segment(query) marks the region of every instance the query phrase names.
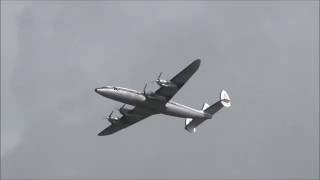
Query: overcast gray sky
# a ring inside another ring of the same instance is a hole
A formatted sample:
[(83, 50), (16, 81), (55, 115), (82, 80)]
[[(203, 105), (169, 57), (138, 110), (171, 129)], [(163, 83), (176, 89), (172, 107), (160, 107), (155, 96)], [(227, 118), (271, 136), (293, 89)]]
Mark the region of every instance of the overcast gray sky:
[[(188, 178), (319, 178), (319, 172), (319, 21), (319, 1), (243, 2), (194, 1), (160, 2), (132, 1), (54, 2), (1, 1), (1, 178)], [(98, 137), (97, 133), (109, 125), (102, 117), (121, 104), (94, 93), (94, 88), (106, 85), (114, 85), (141, 90), (145, 82), (154, 80), (160, 71), (164, 72), (164, 77), (170, 78), (196, 58), (202, 58), (202, 63), (198, 71), (172, 100), (198, 108), (205, 102), (211, 104), (218, 100), (220, 89), (226, 89), (232, 98), (232, 107), (221, 111), (199, 127), (196, 134), (190, 134), (184, 130), (184, 119), (161, 115), (153, 116), (112, 136)]]

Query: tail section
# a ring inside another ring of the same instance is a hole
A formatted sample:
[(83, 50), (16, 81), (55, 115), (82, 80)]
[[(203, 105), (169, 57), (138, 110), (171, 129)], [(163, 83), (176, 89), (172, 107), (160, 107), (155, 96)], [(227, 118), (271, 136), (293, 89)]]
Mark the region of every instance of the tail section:
[(231, 100), (229, 96), (225, 90), (222, 90), (220, 96), (220, 100), (224, 107), (230, 107), (231, 105)]
[(190, 123), (195, 121), (191, 118), (186, 118), (185, 123), (185, 129), (191, 133), (195, 133), (196, 132), (196, 128), (191, 124)]
[(225, 90), (222, 90), (220, 96), (220, 101), (218, 101), (214, 104), (204, 110), (205, 113), (214, 114), (218, 111), (223, 107), (230, 107), (231, 105), (231, 100), (229, 96)]
[[(220, 96), (220, 100), (218, 101), (214, 104), (210, 106), (206, 103), (205, 102), (202, 108), (202, 110), (203, 112), (208, 113), (213, 115), (224, 107), (230, 107), (231, 105), (231, 100), (229, 96), (225, 90), (222, 90)], [(197, 132), (196, 131), (196, 127), (206, 120), (207, 119), (195, 119), (187, 118), (185, 121), (185, 129), (190, 132), (193, 133)]]

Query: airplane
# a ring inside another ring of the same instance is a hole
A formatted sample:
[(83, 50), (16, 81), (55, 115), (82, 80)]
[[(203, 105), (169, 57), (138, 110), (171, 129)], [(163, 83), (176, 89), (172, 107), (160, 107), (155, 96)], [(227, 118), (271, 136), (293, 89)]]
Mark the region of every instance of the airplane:
[[(112, 124), (98, 134), (98, 136), (103, 136), (112, 134), (120, 130), (128, 127), (152, 115), (159, 114), (164, 114), (181, 118), (185, 118), (185, 129), (191, 133), (195, 133), (197, 127), (207, 119), (211, 119), (214, 114), (224, 107), (231, 107), (231, 99), (225, 90), (222, 90), (220, 94), (220, 100), (210, 106), (205, 102), (201, 110), (199, 110), (180, 104), (171, 100), (172, 98), (183, 86), (199, 68), (201, 60), (197, 59), (180, 72), (170, 80), (165, 80), (161, 79), (162, 72), (160, 73), (155, 82), (160, 87), (154, 92), (146, 92), (147, 83), (142, 92), (126, 88), (113, 86), (106, 86), (95, 89), (95, 92), (107, 98), (124, 103), (124, 104), (119, 110), (123, 117), (112, 117), (113, 111), (105, 118)], [(125, 108), (126, 104), (134, 106), (132, 109)]]

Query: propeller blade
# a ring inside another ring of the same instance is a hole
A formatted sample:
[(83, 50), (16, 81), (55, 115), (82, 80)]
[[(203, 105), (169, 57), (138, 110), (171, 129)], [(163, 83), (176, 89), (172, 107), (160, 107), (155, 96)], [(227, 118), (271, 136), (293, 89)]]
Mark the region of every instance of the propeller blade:
[(147, 83), (146, 83), (143, 90), (143, 93), (146, 94), (146, 91)]
[(112, 115), (114, 111), (113, 111), (109, 114), (108, 118), (110, 118)]
[(160, 72), (157, 78), (158, 82), (159, 81), (162, 74), (162, 72)]

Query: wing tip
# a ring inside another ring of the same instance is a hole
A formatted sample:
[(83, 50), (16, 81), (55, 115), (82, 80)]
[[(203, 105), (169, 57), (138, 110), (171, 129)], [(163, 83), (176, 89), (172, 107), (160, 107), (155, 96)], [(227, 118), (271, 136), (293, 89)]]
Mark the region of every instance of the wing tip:
[(109, 132), (104, 130), (105, 131), (101, 131), (98, 135), (99, 136), (104, 136), (112, 134), (112, 133)]
[(195, 72), (199, 67), (201, 63), (201, 59), (199, 58), (195, 60), (187, 67), (185, 68), (187, 69), (191, 69)]
[(105, 134), (101, 132), (96, 136), (105, 136)]
[(198, 65), (199, 66), (201, 62), (201, 59), (199, 58), (195, 60), (194, 59), (193, 63)]

